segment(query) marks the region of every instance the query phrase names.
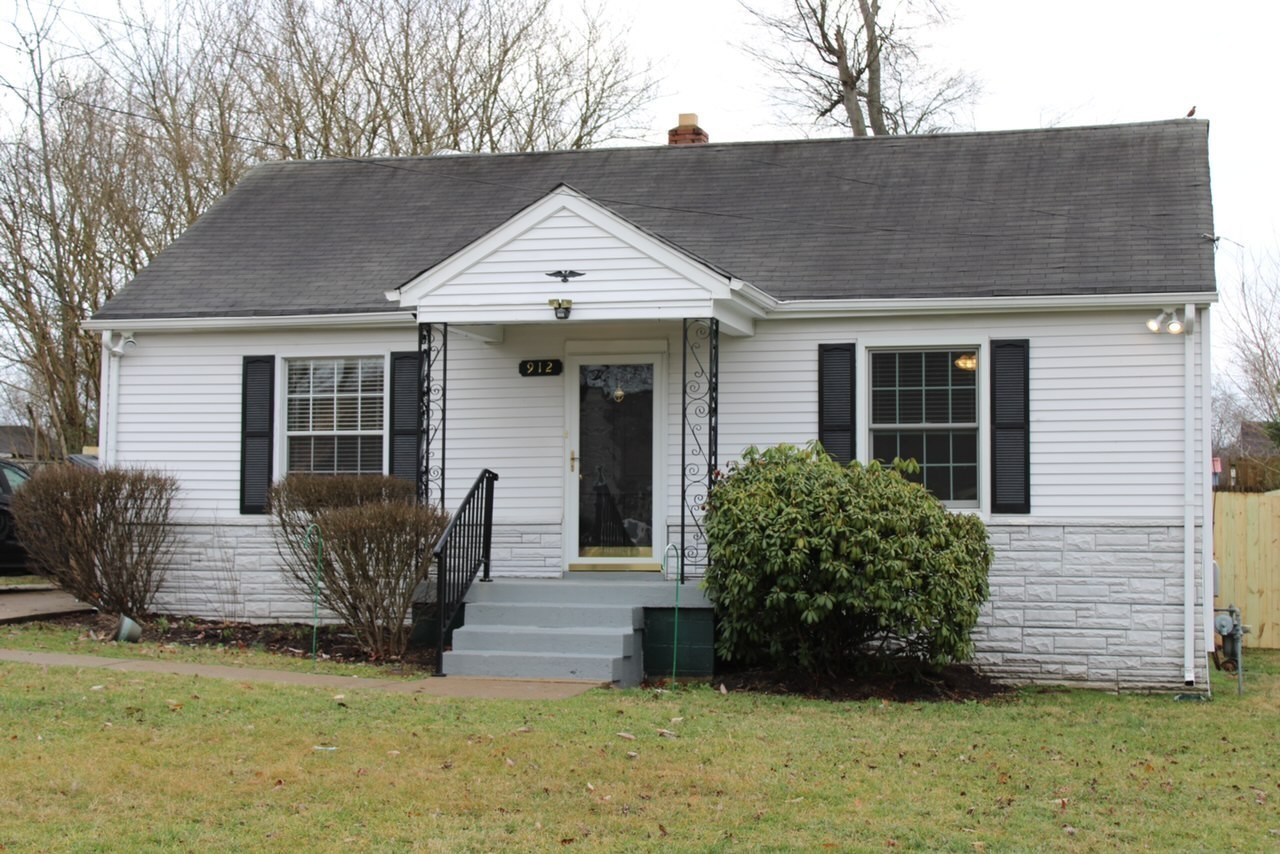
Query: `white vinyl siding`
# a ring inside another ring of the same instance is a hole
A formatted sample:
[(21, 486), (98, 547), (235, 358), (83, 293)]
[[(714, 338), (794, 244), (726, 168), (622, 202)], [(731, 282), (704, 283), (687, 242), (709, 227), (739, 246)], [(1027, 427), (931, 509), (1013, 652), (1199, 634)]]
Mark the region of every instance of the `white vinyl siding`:
[[(719, 459), (722, 469), (749, 444), (804, 443), (816, 438), (818, 343), (858, 341), (862, 376), (866, 349), (936, 342), (974, 343), (976, 330), (990, 338), (1030, 339), (1032, 516), (1046, 519), (1181, 518), (1183, 503), (1183, 337), (1148, 333), (1142, 311), (759, 322), (754, 338), (721, 337), (719, 403)], [(584, 324), (571, 322), (507, 327), (503, 344), (487, 344), (452, 333), (449, 338), (447, 500), (456, 503), (484, 466), (499, 472), (496, 515), (510, 524), (560, 524), (566, 460), (563, 377), (520, 377), (516, 365), (521, 358), (563, 358), (566, 340), (667, 339), (667, 518), (678, 519), (680, 472), (680, 324)], [(137, 332), (137, 344), (120, 361), (121, 383), (115, 454), (120, 463), (153, 465), (179, 476), (188, 512), (238, 516), (241, 371), (244, 354), (275, 354), (282, 360), (414, 350), (416, 329), (399, 330), (173, 334)], [(867, 458), (869, 413), (861, 411), (858, 424), (862, 459)], [(275, 476), (285, 469), (281, 425)]]
[[(856, 341), (860, 347), (858, 374), (864, 378), (867, 350), (975, 343), (975, 332), (988, 339), (1026, 338), (1030, 341), (1031, 517), (1047, 519), (1181, 518), (1183, 503), (1183, 337), (1149, 333), (1143, 311), (1119, 312), (1069, 312), (832, 320), (760, 321), (752, 338), (722, 338), (719, 447), (722, 465), (751, 444), (804, 443), (815, 439), (817, 418), (817, 344)], [(869, 410), (858, 411), (859, 459), (869, 459)], [(986, 433), (980, 440), (980, 479), (988, 477)], [(979, 402), (979, 419), (988, 417), (989, 401), (984, 393)], [(1204, 463), (1197, 425), (1197, 478)], [(979, 366), (984, 380), (989, 365)]]
[[(727, 298), (729, 279), (676, 252), (653, 237), (607, 215), (592, 202), (576, 199), (549, 197), (497, 231), (435, 268), (424, 281), (412, 283), (402, 291), (402, 297), (417, 305), (419, 316), (439, 321), (464, 320), (476, 323), (545, 322), (552, 318), (549, 299), (572, 300), (572, 319), (645, 321), (707, 315), (714, 297)], [(559, 270), (572, 270), (582, 274), (563, 282), (551, 274)], [(590, 221), (585, 212), (600, 216), (600, 223)]]
[[(413, 349), (417, 331), (410, 326), (400, 330), (347, 330), (183, 333), (136, 332), (136, 344), (120, 360), (120, 382), (114, 458), (120, 465), (147, 465), (177, 476), (181, 486), (179, 513), (190, 519), (240, 520), (239, 508), (241, 403), (243, 359), (244, 355), (276, 355), (278, 363), (300, 358), (341, 357)], [(286, 468), (284, 411), (285, 383), (281, 365), (275, 389), (276, 449), (273, 471), (277, 479)]]

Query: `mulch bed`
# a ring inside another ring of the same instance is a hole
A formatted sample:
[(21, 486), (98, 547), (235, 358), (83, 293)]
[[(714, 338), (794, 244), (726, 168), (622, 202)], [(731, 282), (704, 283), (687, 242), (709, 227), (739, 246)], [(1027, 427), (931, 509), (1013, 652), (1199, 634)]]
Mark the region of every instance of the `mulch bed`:
[[(276, 655), (308, 659), (312, 656), (312, 626), (308, 624), (257, 624), (203, 620), (186, 617), (157, 617), (148, 618), (143, 625), (142, 641), (180, 646), (259, 650)], [(371, 659), (357, 644), (354, 636), (345, 627), (321, 625), (316, 633), (316, 655), (321, 660), (345, 663), (370, 663), (391, 668), (397, 673), (429, 673), (434, 665), (435, 653), (433, 648), (411, 647), (403, 658), (393, 661)], [(78, 629), (82, 634), (110, 640), (114, 637), (117, 625), (116, 617), (99, 614), (85, 614), (58, 617), (43, 621), (66, 628)]]
[(946, 702), (985, 701), (1008, 696), (1013, 692), (1010, 687), (996, 683), (967, 665), (952, 664), (942, 667), (920, 668), (906, 667), (871, 671), (859, 670), (837, 673), (820, 673), (784, 672), (769, 670), (743, 670), (719, 674), (713, 680), (714, 686), (724, 685), (726, 690), (776, 695), (795, 695), (815, 699), (835, 701)]
[[(967, 665), (952, 665), (941, 668), (921, 669), (902, 668), (868, 672), (806, 674), (753, 669), (736, 669), (716, 674), (710, 684), (725, 691), (798, 696), (833, 701), (951, 702), (992, 700), (1007, 695), (1011, 689), (994, 682)], [(184, 617), (152, 617), (145, 622), (142, 641), (190, 647), (222, 647), (234, 649), (256, 649), (278, 655), (310, 659), (312, 652), (312, 626), (304, 624), (256, 624), (202, 620)], [(434, 664), (434, 648), (413, 647), (398, 661), (375, 661), (365, 654), (345, 627), (321, 626), (316, 634), (316, 651), (321, 660), (350, 663), (368, 663), (390, 668), (397, 673), (428, 673)], [(111, 640), (116, 630), (116, 619), (105, 615), (69, 615), (45, 621), (78, 631), (84, 635)]]

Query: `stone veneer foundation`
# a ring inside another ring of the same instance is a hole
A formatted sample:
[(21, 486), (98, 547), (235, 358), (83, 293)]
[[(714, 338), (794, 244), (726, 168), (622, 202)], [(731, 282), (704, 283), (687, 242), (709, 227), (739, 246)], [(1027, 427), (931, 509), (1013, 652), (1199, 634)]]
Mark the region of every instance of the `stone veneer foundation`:
[[(1181, 525), (1089, 524), (989, 525), (990, 538), (996, 554), (990, 577), (990, 595), (975, 633), (976, 661), (984, 672), (1003, 680), (1019, 682), (1072, 683), (1118, 689), (1178, 689), (1183, 687), (1184, 594), (1183, 529)], [(1207, 688), (1203, 624), (1203, 588), (1196, 593), (1196, 687)], [(1200, 538), (1197, 530), (1196, 547), (1199, 562)]]
[[(1067, 683), (1128, 690), (1170, 690), (1183, 688), (1183, 537), (1181, 525), (1039, 523), (988, 526), (996, 556), (990, 575), (990, 595), (975, 631), (976, 662), (983, 672), (1006, 682)], [(289, 589), (279, 571), (277, 550), (268, 524), (238, 520), (224, 524), (182, 526), (182, 542), (174, 564), (184, 568), (172, 573), (158, 595), (157, 611), (209, 618), (266, 622), (309, 621), (312, 604)], [(559, 527), (549, 526), (496, 526), (492, 548), (496, 572), (502, 576), (557, 577), (561, 560)], [(1203, 631), (1196, 629), (1196, 687), (1207, 685)], [(1197, 589), (1196, 627), (1203, 626), (1202, 589)]]

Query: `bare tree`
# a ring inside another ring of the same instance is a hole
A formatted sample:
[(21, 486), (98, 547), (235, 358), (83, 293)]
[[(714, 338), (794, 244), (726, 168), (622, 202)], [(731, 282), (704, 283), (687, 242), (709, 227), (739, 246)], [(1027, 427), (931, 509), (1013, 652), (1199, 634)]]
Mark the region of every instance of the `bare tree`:
[(742, 0), (745, 7), (768, 33), (768, 44), (748, 51), (786, 82), (788, 105), (798, 95), (802, 111), (816, 123), (830, 122), (849, 128), (855, 136), (926, 133), (948, 129), (958, 124), (959, 110), (973, 101), (980, 89), (976, 81), (965, 73), (933, 70), (922, 57), (923, 47), (915, 39), (916, 32), (945, 21), (945, 11), (938, 0), (902, 0), (894, 10), (882, 9), (880, 0), (787, 0), (787, 10), (779, 15), (764, 11)]
[(371, 157), (430, 154), (439, 150), (510, 151), (590, 146), (630, 133), (629, 121), (653, 93), (647, 70), (637, 70), (620, 39), (592, 17), (564, 23), (544, 0), (179, 0), (179, 5), (153, 14), (155, 3), (97, 18), (97, 42), (70, 48), (56, 8), (41, 19), (29, 10), (12, 31), (26, 63), (25, 74), (0, 81), (23, 111), (0, 142), (0, 380), (17, 406), (31, 408), (65, 454), (96, 441), (100, 345), (80, 324), (227, 190), (255, 162), (270, 158)]
[(1264, 256), (1247, 260), (1242, 267), (1240, 282), (1240, 297), (1228, 312), (1232, 359), (1229, 377), (1237, 392), (1249, 419), (1263, 422), (1264, 430), (1274, 444), (1280, 447), (1280, 254), (1274, 251)]
[(114, 118), (89, 106), (104, 96), (107, 82), (93, 74), (79, 76), (47, 52), (48, 21), (28, 33), (18, 33), (30, 74), (26, 87), (8, 86), (24, 110), (21, 125), (0, 149), (0, 319), (6, 340), (2, 358), (19, 371), (17, 395), (44, 423), (64, 454), (96, 439), (94, 412), (97, 403), (99, 352), (94, 338), (79, 326), (113, 292), (127, 274), (115, 264), (123, 251), (115, 217), (129, 202), (121, 198), (121, 188), (128, 185), (127, 166), (130, 141)]
[(1233, 457), (1240, 455), (1239, 439), (1243, 425), (1249, 421), (1251, 417), (1247, 406), (1233, 385), (1221, 377), (1215, 377), (1212, 387), (1212, 448), (1214, 456)]

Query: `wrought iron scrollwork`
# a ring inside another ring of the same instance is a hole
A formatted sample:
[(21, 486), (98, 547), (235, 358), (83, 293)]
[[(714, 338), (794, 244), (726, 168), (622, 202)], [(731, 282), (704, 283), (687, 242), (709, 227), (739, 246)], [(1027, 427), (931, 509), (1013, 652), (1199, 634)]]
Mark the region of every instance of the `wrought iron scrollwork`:
[(685, 319), (683, 327), (680, 549), (681, 553), (680, 580), (684, 580), (691, 567), (696, 574), (704, 574), (708, 561), (706, 536), (702, 521), (705, 506), (716, 472), (718, 449), (718, 392), (719, 330), (718, 319)]
[(419, 466), (417, 490), (419, 499), (423, 504), (435, 503), (444, 507), (445, 462), (445, 418), (447, 398), (447, 324), (419, 323), (420, 367), (419, 430)]

